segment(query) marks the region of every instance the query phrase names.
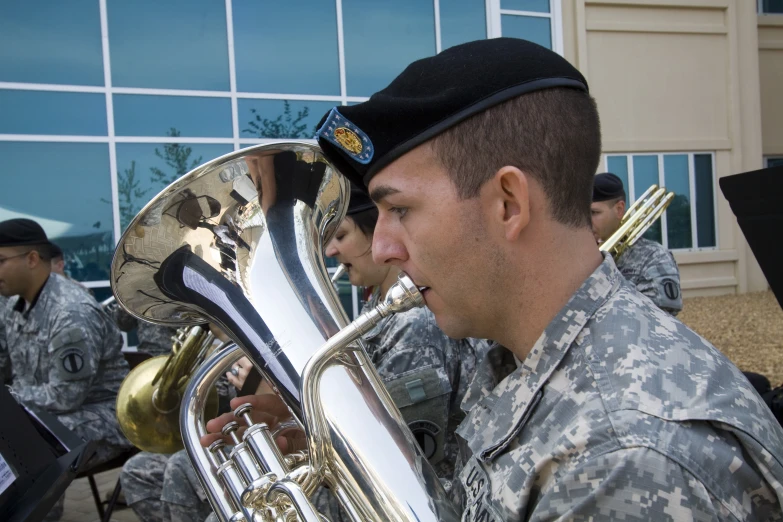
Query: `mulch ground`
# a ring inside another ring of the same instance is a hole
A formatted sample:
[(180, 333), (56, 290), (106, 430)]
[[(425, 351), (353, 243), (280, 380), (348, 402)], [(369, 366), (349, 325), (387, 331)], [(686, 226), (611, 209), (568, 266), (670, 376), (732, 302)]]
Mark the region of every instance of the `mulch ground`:
[(771, 291), (764, 292), (710, 297), (689, 298), (684, 300), (684, 307), (678, 318), (709, 341), (720, 350), (742, 370), (760, 373), (768, 377), (773, 387), (783, 383), (783, 311)]

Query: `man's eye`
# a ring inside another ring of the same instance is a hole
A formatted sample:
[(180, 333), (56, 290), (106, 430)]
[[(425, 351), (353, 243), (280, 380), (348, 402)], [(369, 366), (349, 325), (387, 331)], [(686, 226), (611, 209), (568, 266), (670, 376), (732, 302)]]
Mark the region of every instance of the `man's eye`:
[(408, 210), (406, 207), (391, 207), (389, 210), (390, 212), (395, 213), (400, 217), (404, 217)]
[(345, 234), (342, 234), (335, 236), (335, 238), (338, 241), (342, 241), (342, 240), (345, 236)]

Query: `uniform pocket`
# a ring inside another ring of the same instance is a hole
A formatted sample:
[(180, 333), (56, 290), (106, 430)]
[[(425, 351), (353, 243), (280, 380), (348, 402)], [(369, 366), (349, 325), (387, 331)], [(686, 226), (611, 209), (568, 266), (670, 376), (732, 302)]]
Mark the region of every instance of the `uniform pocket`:
[(450, 399), (452, 388), (444, 369), (430, 367), (409, 372), (385, 382), (386, 387), (421, 448), (423, 454), (433, 465), (443, 459), (446, 434), (448, 423)]

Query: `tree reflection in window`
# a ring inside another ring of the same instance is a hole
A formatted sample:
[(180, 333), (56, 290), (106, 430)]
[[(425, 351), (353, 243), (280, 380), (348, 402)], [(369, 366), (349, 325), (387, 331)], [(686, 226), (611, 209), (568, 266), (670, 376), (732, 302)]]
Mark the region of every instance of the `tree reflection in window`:
[(249, 109), (254, 118), (247, 124), (249, 128), (243, 129), (242, 133), (261, 138), (282, 139), (286, 138), (297, 139), (307, 139), (312, 138), (315, 134), (317, 126), (310, 128), (307, 122), (310, 112), (309, 107), (305, 106), (294, 115), (291, 108), (289, 100), (285, 100), (284, 103), (283, 113), (272, 119), (262, 117), (258, 110), (254, 108)]

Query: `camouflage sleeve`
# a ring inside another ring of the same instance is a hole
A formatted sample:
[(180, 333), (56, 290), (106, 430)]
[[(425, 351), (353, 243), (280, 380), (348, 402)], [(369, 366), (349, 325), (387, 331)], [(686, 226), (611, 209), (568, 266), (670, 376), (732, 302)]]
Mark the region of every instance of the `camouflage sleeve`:
[(557, 519), (582, 520), (719, 520), (732, 519), (727, 507), (714, 497), (700, 481), (682, 466), (653, 450), (641, 447), (615, 451), (590, 459), (561, 476), (542, 491), (530, 520), (553, 520)]
[(102, 337), (102, 324), (98, 309), (83, 305), (77, 305), (55, 318), (52, 336), (47, 347), (46, 363), (42, 365), (49, 377), (46, 383), (34, 386), (12, 387), (12, 393), (23, 403), (37, 406), (51, 412), (63, 413), (76, 410), (83, 404), (98, 368), (101, 355)]
[(683, 306), (681, 292), (679, 269), (673, 256), (669, 251), (660, 250), (646, 262), (643, 270), (636, 283), (637, 290), (651, 299), (658, 307), (674, 316), (680, 312)]
[(447, 357), (456, 342), (442, 334), (435, 339), (431, 334), (429, 322), (417, 315), (400, 314), (384, 333), (380, 349), (375, 353), (384, 353), (375, 362), (376, 367), (393, 399), (427, 458), (433, 465), (443, 459), (449, 418), (452, 387), (446, 367)]
[(123, 309), (115, 302), (106, 308), (106, 312), (112, 319), (121, 331), (128, 332), (138, 327), (138, 320)]

